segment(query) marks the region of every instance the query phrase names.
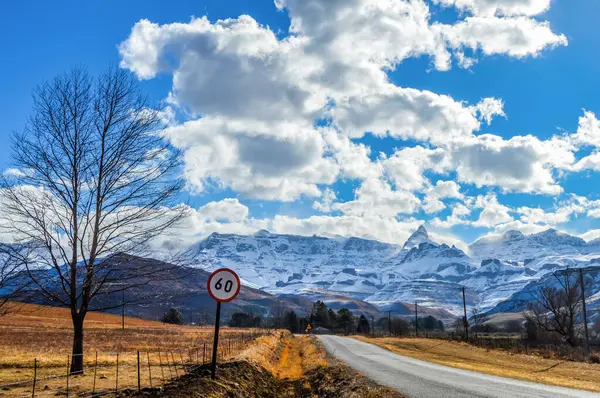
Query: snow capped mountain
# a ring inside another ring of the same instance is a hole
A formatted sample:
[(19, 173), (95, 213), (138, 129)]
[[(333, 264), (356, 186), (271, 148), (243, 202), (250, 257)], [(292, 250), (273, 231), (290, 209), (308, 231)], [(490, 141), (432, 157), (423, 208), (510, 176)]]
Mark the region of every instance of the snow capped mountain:
[(438, 244), (429, 239), (429, 235), (427, 231), (422, 224), (407, 240), (403, 246), (400, 255), (408, 253), (412, 248), (418, 248), (421, 243), (426, 243), (437, 246)]
[[(525, 310), (537, 295), (540, 287), (552, 287), (560, 290), (565, 278), (564, 273), (546, 273), (541, 277), (532, 281), (488, 312), (488, 314), (492, 314), (506, 312), (519, 312)], [(595, 262), (588, 263), (587, 267), (581, 267), (586, 281), (586, 305), (588, 313), (588, 321), (593, 322), (600, 317), (600, 262), (598, 258)], [(573, 272), (570, 276), (572, 283), (576, 283), (579, 273)], [(571, 271), (575, 270), (571, 267)]]
[(600, 245), (589, 245), (582, 239), (553, 229), (549, 229), (545, 231), (530, 235), (525, 235), (518, 231), (510, 230), (499, 236), (491, 236), (480, 238), (469, 246), (470, 253), (475, 258), (480, 260), (489, 259), (498, 259), (510, 261), (523, 261), (550, 255), (579, 254), (583, 254), (588, 253), (596, 247), (600, 250)]
[(472, 257), (456, 247), (437, 243), (431, 239), (425, 227), (421, 225), (409, 238), (403, 246), (384, 243), (373, 240), (355, 238), (283, 235), (260, 231), (252, 236), (214, 233), (190, 249), (195, 263), (208, 271), (225, 266), (235, 269), (246, 284), (276, 295), (299, 295), (312, 298), (331, 299), (333, 294), (339, 302), (341, 297), (370, 303), (381, 309), (390, 308), (401, 302), (417, 303), (426, 307), (442, 309), (458, 316), (462, 311), (461, 287), (466, 286), (468, 305), (482, 311), (491, 310), (555, 270), (567, 267), (585, 267), (596, 261), (594, 247), (600, 248), (600, 244), (591, 245), (579, 238), (553, 230), (526, 236), (517, 231), (509, 231), (500, 236), (481, 238), (470, 246)]

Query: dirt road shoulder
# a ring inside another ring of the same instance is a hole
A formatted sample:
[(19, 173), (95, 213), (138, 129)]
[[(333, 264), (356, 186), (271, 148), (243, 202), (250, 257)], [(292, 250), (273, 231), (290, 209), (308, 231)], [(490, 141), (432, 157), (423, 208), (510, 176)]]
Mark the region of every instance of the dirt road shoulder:
[(374, 338), (359, 336), (354, 336), (359, 340), (374, 344), (398, 354), (439, 364), (472, 371), (527, 381), (552, 385), (600, 392), (600, 365), (587, 363), (545, 359), (534, 355), (514, 354), (499, 350), (486, 349), (459, 342), (433, 339), (403, 338), (388, 337), (384, 338)]

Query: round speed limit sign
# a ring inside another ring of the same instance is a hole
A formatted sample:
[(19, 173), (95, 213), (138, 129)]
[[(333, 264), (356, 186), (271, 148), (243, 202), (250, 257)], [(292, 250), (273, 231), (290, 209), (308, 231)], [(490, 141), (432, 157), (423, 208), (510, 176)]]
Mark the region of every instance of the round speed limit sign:
[(211, 274), (208, 280), (208, 292), (213, 299), (219, 302), (229, 302), (236, 298), (239, 293), (241, 286), (240, 280), (237, 274), (232, 269), (223, 268), (215, 271)]

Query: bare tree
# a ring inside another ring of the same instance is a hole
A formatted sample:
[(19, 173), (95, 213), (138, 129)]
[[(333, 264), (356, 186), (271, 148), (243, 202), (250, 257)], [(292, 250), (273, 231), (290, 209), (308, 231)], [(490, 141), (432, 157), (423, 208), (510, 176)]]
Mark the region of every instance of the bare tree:
[(96, 296), (115, 294), (132, 286), (139, 286), (156, 272), (157, 268), (145, 265), (138, 267), (130, 257), (114, 257), (120, 253), (142, 253), (150, 240), (163, 233), (184, 215), (187, 207), (176, 205), (176, 195), (183, 185), (180, 175), (181, 155), (160, 135), (163, 124), (160, 110), (151, 107), (148, 101), (140, 92), (137, 82), (126, 72), (113, 67), (94, 80), (83, 69), (75, 69), (38, 87), (33, 94), (33, 112), (23, 131), (14, 135), (13, 144), (13, 161), (18, 173), (10, 178), (5, 178), (1, 194), (4, 208), (0, 222), (22, 242), (36, 244), (35, 256), (25, 262), (28, 275), (42, 295), (53, 303), (70, 308), (74, 331), (71, 373), (83, 373), (84, 320), (89, 310), (111, 308), (105, 304), (93, 307)]
[(470, 324), (470, 328), (476, 333), (484, 331), (484, 324), (487, 319), (486, 318), (479, 305), (474, 306), (471, 311)]
[(277, 299), (276, 303), (273, 304), (270, 309), (270, 313), (273, 318), (274, 325), (273, 326), (278, 329), (282, 329), (282, 321), (287, 310), (287, 308), (283, 301)]
[(526, 319), (530, 322), (536, 323), (537, 328), (552, 333), (556, 333), (561, 336), (569, 345), (574, 346), (577, 344), (576, 335), (576, 327), (577, 319), (581, 311), (581, 306), (582, 302), (580, 280), (577, 275), (572, 273), (567, 270), (553, 273), (553, 277), (557, 287), (549, 286), (540, 286), (533, 294), (534, 302), (529, 305), (526, 315)]

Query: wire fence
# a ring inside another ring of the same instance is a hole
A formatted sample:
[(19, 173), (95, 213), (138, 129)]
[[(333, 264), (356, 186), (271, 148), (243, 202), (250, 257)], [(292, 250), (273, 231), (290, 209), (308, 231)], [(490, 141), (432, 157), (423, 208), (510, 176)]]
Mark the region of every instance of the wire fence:
[[(126, 390), (141, 392), (144, 388), (159, 388), (211, 361), (212, 357), (212, 339), (190, 349), (167, 349), (140, 351), (105, 352), (87, 352), (84, 357), (84, 371), (80, 374), (71, 374), (72, 354), (66, 354), (49, 358), (34, 358), (30, 360), (0, 362), (0, 397), (47, 397), (60, 395), (68, 397), (97, 397), (109, 395), (118, 395)], [(218, 363), (233, 357), (246, 349), (255, 339), (269, 333), (265, 331), (229, 335), (220, 339), (217, 354)]]

